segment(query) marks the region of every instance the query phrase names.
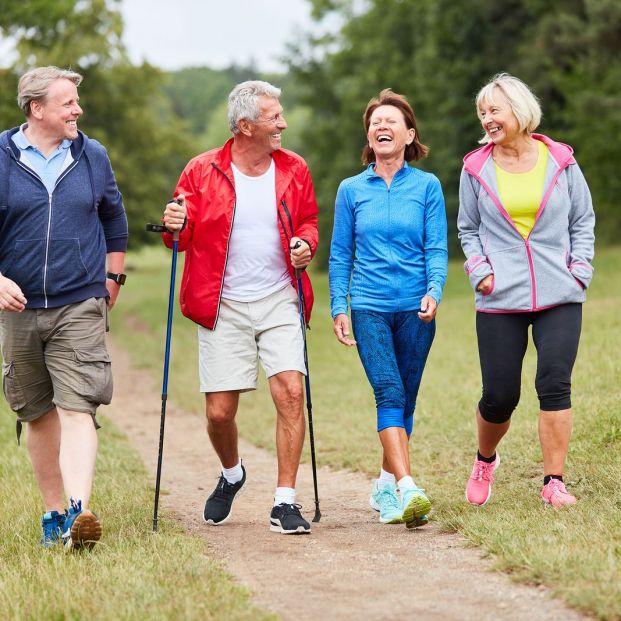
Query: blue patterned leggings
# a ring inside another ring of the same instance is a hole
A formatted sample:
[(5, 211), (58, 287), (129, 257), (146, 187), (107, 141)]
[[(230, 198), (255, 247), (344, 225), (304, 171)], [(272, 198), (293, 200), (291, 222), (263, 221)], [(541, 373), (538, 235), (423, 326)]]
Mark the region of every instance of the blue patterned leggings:
[(352, 310), (352, 325), (359, 355), (368, 379), (374, 391), (377, 411), (377, 432), (389, 427), (403, 427), (409, 437), (412, 431), (415, 406), (424, 368), (435, 333), (435, 321), (424, 323), (418, 317), (417, 310), (389, 313), (364, 310)]

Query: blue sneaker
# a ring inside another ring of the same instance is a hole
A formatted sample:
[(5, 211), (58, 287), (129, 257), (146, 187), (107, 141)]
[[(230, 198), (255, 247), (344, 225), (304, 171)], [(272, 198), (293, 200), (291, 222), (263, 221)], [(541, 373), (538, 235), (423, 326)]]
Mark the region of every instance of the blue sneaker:
[(41, 521), (42, 529), (41, 545), (46, 549), (51, 547), (60, 542), (64, 528), (65, 521), (66, 517), (64, 513), (60, 513), (56, 511), (52, 511), (44, 514)]
[(393, 524), (402, 523), (402, 509), (397, 494), (397, 490), (395, 485), (390, 483), (380, 483), (375, 481), (370, 500), (372, 508), (378, 507), (380, 515), (378, 520), (382, 523)]
[[(423, 489), (416, 487), (401, 489), (401, 500), (402, 520), (408, 524), (412, 522), (421, 521), (419, 525), (423, 525), (423, 517), (427, 516), (431, 509), (431, 503), (425, 494)], [(417, 525), (408, 527), (416, 527)]]
[(72, 497), (70, 500), (71, 505), (67, 512), (62, 537), (66, 551), (75, 548), (84, 548), (91, 549), (101, 537), (102, 533), (102, 528), (98, 518), (95, 514), (88, 510), (83, 510), (81, 500), (75, 501)]

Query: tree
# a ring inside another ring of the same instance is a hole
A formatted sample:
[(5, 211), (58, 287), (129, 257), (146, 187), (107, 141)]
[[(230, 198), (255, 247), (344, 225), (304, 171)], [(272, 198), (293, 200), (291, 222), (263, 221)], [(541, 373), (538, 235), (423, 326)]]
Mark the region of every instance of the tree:
[(85, 77), (80, 89), (81, 99), (85, 112), (80, 125), (90, 136), (99, 140), (108, 150), (127, 211), (132, 246), (155, 240), (144, 232), (144, 223), (160, 216), (164, 205), (171, 195), (183, 166), (197, 149), (186, 125), (173, 114), (170, 104), (162, 95), (164, 76), (159, 70), (147, 64), (137, 67), (130, 65), (121, 40), (122, 23), (117, 0), (34, 0), (30, 2), (2, 2), (0, 14), (0, 32), (16, 39), (18, 59), (13, 69), (0, 72), (0, 84), (3, 93), (12, 94), (0, 100), (0, 119), (2, 127), (11, 127), (23, 121), (14, 99), (18, 75), (33, 66), (55, 64), (62, 67), (71, 67)]
[(474, 95), (494, 74), (505, 71), (518, 76), (535, 89), (542, 100), (545, 115), (542, 129), (560, 141), (571, 142), (591, 185), (598, 217), (608, 223), (606, 228), (618, 234), (621, 218), (614, 203), (621, 177), (614, 172), (621, 160), (617, 142), (609, 137), (619, 135), (621, 113), (619, 67), (621, 7), (615, 0), (571, 0), (562, 3), (536, 0), (367, 0), (356, 13), (360, 3), (349, 0), (312, 0), (316, 18), (337, 10), (344, 24), (336, 36), (310, 37), (292, 50), (290, 68), (299, 89), (299, 101), (313, 110), (313, 119), (302, 137), (315, 182), (321, 210), (320, 263), (327, 264), (334, 198), (339, 181), (360, 171), (359, 156), (365, 137), (360, 117), (369, 99), (388, 86), (408, 97), (417, 115), (421, 139), (431, 147), (429, 158), (417, 164), (438, 175), (443, 185), (447, 207), (451, 255), (461, 257), (455, 229), (459, 175), (464, 154), (477, 147), (482, 131), (474, 110)]

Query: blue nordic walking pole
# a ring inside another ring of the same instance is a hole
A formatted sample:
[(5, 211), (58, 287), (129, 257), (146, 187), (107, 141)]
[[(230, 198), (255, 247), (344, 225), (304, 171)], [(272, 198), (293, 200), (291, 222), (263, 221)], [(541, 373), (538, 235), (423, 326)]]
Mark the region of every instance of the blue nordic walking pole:
[[(315, 509), (315, 513), (312, 522), (319, 522), (321, 517), (319, 502), (314, 439), (314, 434), (312, 414), (312, 406), (310, 382), (310, 373), (308, 361), (308, 354), (306, 333), (305, 306), (304, 296), (301, 277), (304, 269), (295, 269), (295, 275), (297, 283), (298, 300), (300, 320), (303, 339), (304, 364), (306, 369), (305, 382), (306, 401), (307, 407), (312, 470), (314, 487)], [(302, 244), (299, 240), (291, 249), (297, 249)]]
[[(158, 511), (162, 464), (166, 409), (167, 399), (170, 350), (172, 330), (172, 323), (174, 306), (175, 284), (176, 267), (177, 259), (179, 235), (179, 231), (175, 231), (173, 235), (172, 257), (169, 296), (166, 340), (165, 349), (161, 403), (161, 413), (158, 457), (154, 503), (153, 524), (153, 532), (157, 532), (158, 520)], [(161, 233), (168, 230), (162, 225), (148, 224), (145, 227), (148, 232), (156, 232)]]

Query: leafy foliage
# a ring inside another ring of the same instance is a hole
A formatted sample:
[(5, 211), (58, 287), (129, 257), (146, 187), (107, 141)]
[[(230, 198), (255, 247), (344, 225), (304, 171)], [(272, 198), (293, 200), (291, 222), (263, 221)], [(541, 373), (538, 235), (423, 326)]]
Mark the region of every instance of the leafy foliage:
[(136, 246), (148, 240), (143, 225), (148, 220), (158, 219), (184, 165), (197, 149), (184, 124), (173, 113), (169, 104), (160, 91), (165, 77), (159, 70), (147, 64), (137, 67), (130, 65), (121, 42), (122, 20), (116, 8), (118, 0), (38, 0), (27, 3), (9, 2), (0, 13), (0, 31), (17, 40), (18, 61), (13, 69), (0, 71), (0, 121), (3, 128), (14, 126), (24, 121), (15, 103), (17, 77), (30, 67), (53, 64), (63, 67), (71, 67), (85, 76), (80, 91), (84, 112), (80, 125), (88, 135), (100, 141), (108, 150), (127, 210), (130, 229), (130, 244)]
[(472, 102), (477, 91), (494, 74), (506, 70), (527, 82), (542, 100), (545, 117), (541, 130), (558, 140), (571, 143), (591, 186), (599, 224), (598, 238), (615, 239), (621, 232), (621, 221), (616, 204), (621, 176), (615, 173), (621, 157), (618, 141), (610, 138), (621, 134), (621, 65), (618, 60), (621, 43), (621, 6), (614, 0), (573, 0), (561, 3), (538, 0), (507, 0), (501, 3), (490, 0), (368, 0), (362, 5), (351, 0), (313, 0), (314, 14), (318, 19), (330, 11), (339, 11), (345, 22), (336, 37), (311, 38), (294, 48), (290, 68), (300, 88), (300, 101), (312, 110), (314, 121), (302, 135), (316, 184), (321, 210), (322, 241), (320, 258), (325, 266), (328, 257), (334, 198), (339, 181), (360, 171), (359, 154), (365, 140), (361, 116), (367, 102), (386, 86), (407, 96), (416, 111), (422, 140), (431, 147), (430, 157), (419, 165), (435, 173), (443, 182), (449, 223), (449, 237), (453, 254), (459, 255), (455, 227), (458, 181), (463, 155), (476, 147), (481, 132)]

